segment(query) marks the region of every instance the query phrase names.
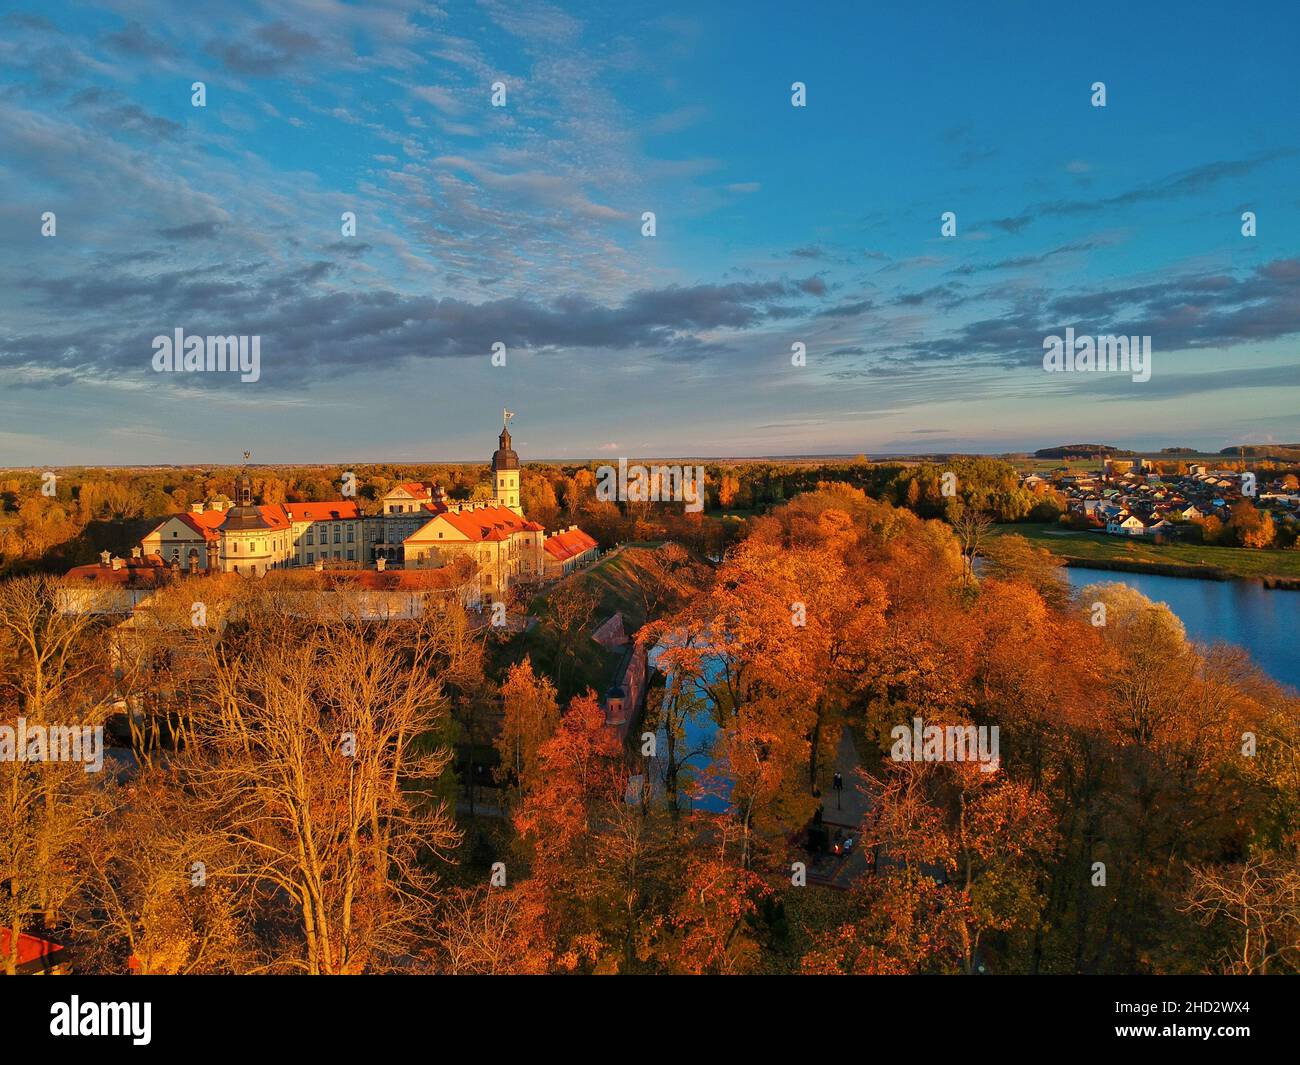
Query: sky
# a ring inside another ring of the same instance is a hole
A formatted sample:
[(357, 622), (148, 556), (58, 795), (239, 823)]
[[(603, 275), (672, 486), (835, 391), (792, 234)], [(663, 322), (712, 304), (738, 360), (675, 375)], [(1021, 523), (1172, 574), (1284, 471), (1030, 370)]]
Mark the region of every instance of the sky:
[[(768, 3), (337, 2), (63, 4), (8, 2), (0, 19), (0, 466), (236, 462), (246, 448), (257, 462), (486, 461), (507, 408), (523, 459), (1019, 451), (1083, 441), (1137, 448), (1300, 442), (1300, 7), (1294, 4)], [(1151, 376), (1044, 371), (1044, 337), (1077, 333), (1151, 337)], [(155, 336), (259, 336), (260, 375), (156, 372)]]

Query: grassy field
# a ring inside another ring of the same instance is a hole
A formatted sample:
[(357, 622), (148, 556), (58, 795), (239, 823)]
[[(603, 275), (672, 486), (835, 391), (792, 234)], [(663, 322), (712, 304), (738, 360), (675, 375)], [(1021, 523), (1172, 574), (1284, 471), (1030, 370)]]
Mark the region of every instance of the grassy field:
[(1041, 475), (1058, 469), (1063, 466), (1077, 473), (1099, 473), (1103, 466), (1101, 459), (1040, 459), (1032, 458), (1015, 459), (1007, 460), (1021, 474), (1037, 473)]
[[(1043, 474), (1065, 466), (1075, 472), (1099, 473), (1103, 467), (1102, 458), (1088, 459), (1046, 459), (1027, 457), (1010, 459), (1009, 463), (1021, 473), (1036, 473)], [(1235, 460), (1235, 456), (1226, 456), (1214, 453), (1180, 454), (1138, 453), (1144, 458), (1160, 462), (1197, 462), (1208, 463), (1218, 466)], [(1134, 461), (1128, 456), (1114, 456), (1119, 461)]]
[[(590, 568), (578, 572), (553, 585), (532, 600), (528, 612), (540, 622), (504, 648), (504, 661), (497, 665), (517, 661), (528, 653), (534, 665), (555, 675), (559, 650), (550, 619), (549, 598), (561, 584), (577, 584), (593, 595), (598, 602), (590, 624), (591, 629), (617, 611), (623, 614), (627, 631), (632, 632), (645, 621), (636, 588), (640, 562), (659, 542), (626, 543), (618, 550), (610, 552)], [(609, 650), (586, 637), (576, 642), (577, 660), (561, 679), (560, 692), (563, 701), (590, 688), (602, 695), (613, 681), (623, 658), (622, 650)]]
[(1208, 576), (1217, 570), (1236, 577), (1251, 578), (1278, 577), (1300, 579), (1300, 551), (1260, 550), (1192, 544), (1155, 545), (1149, 542), (1091, 532), (1074, 532), (1054, 523), (1018, 523), (994, 526), (993, 535), (1018, 534), (1068, 560), (1080, 563), (1118, 561), (1156, 566), (1167, 565), (1186, 567), (1192, 576), (1199, 569)]

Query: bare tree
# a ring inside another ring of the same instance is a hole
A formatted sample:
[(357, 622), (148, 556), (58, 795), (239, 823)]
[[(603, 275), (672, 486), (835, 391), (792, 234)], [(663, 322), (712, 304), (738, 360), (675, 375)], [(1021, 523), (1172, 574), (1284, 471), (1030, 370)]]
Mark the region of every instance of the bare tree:
[(961, 547), (963, 562), (963, 574), (962, 579), (963, 589), (969, 589), (974, 584), (974, 561), (987, 539), (994, 522), (985, 512), (965, 506), (952, 521), (952, 527)]
[(238, 845), (242, 859), (238, 875), (251, 889), (273, 890), (291, 903), (302, 951), (282, 958), (281, 964), (316, 974), (343, 974), (398, 966), (412, 947), (415, 933), (429, 917), (437, 866), (460, 840), (451, 814), (438, 792), (438, 783), (453, 756), (449, 749), (427, 743), (446, 713), (445, 680), (456, 673), (467, 627), (452, 617), (429, 618), (407, 625), (370, 626), (347, 614), (347, 603), (339, 600), (335, 616), (304, 623), (273, 611), (253, 611), (240, 645), (216, 661), (212, 699), (197, 726), (205, 738), (186, 768), (206, 813)]
[(53, 759), (48, 749), (53, 725), (58, 731), (102, 728), (108, 709), (100, 681), (104, 664), (92, 614), (63, 612), (58, 581), (47, 576), (15, 578), (0, 584), (0, 722), (13, 730), (15, 747), (24, 741), (24, 730), (18, 728), (19, 718), (24, 719), (26, 734), (45, 736), (46, 753), (31, 760), (32, 750), (10, 752), (0, 763), (0, 910), (0, 918), (10, 931), (10, 953), (3, 963), (7, 972), (15, 972), (19, 935), (27, 928), (51, 929), (59, 922), (61, 909), (74, 894), (83, 868), (75, 858), (99, 812), (96, 785), (84, 762)]
[(444, 899), (429, 955), (437, 971), (451, 975), (534, 975), (547, 973), (553, 960), (553, 951), (547, 944), (543, 931), (544, 903), (527, 888), (481, 888), (450, 891)]
[(1300, 972), (1300, 871), (1293, 862), (1270, 857), (1251, 857), (1244, 863), (1225, 868), (1191, 868), (1192, 879), (1183, 912), (1193, 914), (1206, 926), (1223, 920), (1233, 927), (1234, 947), (1224, 960), (1225, 971), (1234, 974), (1267, 974), (1271, 971)]

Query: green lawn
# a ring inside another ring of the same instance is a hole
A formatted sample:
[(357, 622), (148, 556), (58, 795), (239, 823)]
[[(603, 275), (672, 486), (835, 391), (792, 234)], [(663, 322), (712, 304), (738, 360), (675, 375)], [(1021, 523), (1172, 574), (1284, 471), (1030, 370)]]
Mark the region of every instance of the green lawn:
[[(578, 584), (594, 595), (597, 603), (589, 628), (593, 629), (617, 610), (624, 615), (626, 628), (630, 633), (643, 623), (643, 612), (637, 601), (635, 574), (638, 568), (638, 561), (661, 542), (626, 543), (621, 549), (609, 553), (592, 566), (564, 578), (533, 599), (528, 612), (539, 620), (538, 624), (500, 648), (494, 666), (498, 670), (528, 654), (537, 668), (555, 677), (560, 649), (557, 636), (550, 623), (549, 598), (561, 584)], [(577, 640), (577, 660), (561, 679), (560, 694), (563, 701), (590, 688), (602, 695), (612, 682), (623, 659), (623, 650), (607, 650), (589, 638)]]
[(1076, 532), (1054, 523), (1017, 523), (994, 526), (993, 535), (1019, 534), (1065, 559), (1081, 563), (1118, 560), (1151, 565), (1172, 565), (1186, 567), (1190, 570), (1221, 571), (1236, 577), (1254, 578), (1273, 577), (1300, 578), (1300, 551), (1260, 550), (1192, 544), (1155, 545), (1149, 542), (1091, 532)]
[(1068, 461), (1061, 459), (1047, 459), (1027, 458), (1009, 460), (1010, 464), (1019, 472), (1024, 474), (1037, 473), (1041, 475), (1065, 467), (1076, 473), (1100, 473), (1103, 464), (1100, 459), (1072, 459)]

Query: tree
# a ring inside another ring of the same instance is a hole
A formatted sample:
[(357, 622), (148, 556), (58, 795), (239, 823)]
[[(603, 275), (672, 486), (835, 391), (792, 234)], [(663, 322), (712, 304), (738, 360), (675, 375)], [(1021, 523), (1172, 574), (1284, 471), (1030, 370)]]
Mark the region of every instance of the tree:
[(1033, 587), (1047, 604), (1058, 609), (1063, 608), (1070, 601), (1070, 588), (1064, 576), (1064, 562), (1045, 548), (1038, 547), (1021, 535), (1006, 535), (993, 538), (983, 552), (987, 560), (985, 574), (995, 579), (1021, 581)]
[(704, 582), (705, 575), (692, 559), (689, 552), (681, 545), (670, 541), (650, 550), (624, 549), (629, 554), (634, 553), (634, 564), (631, 568), (640, 612), (645, 622), (657, 620), (663, 613), (679, 608), (689, 594)]
[(556, 687), (564, 692), (566, 679), (571, 681), (579, 659), (579, 648), (587, 638), (598, 602), (581, 575), (573, 575), (556, 586), (547, 600), (550, 627), (557, 645), (555, 668)]
[(1272, 547), (1276, 534), (1275, 524), (1269, 511), (1260, 511), (1244, 498), (1233, 505), (1232, 516), (1229, 526), (1234, 531), (1242, 547), (1260, 549)]
[(859, 882), (860, 915), (853, 923), (823, 936), (805, 964), (805, 970), (885, 973), (974, 972), (986, 938), (1029, 927), (1044, 903), (1042, 860), (1052, 849), (1054, 838), (1047, 801), (999, 771), (993, 775), (970, 763), (888, 763), (883, 775), (866, 777), (875, 800), (863, 826), (862, 845), (872, 848), (874, 875)]
[(501, 888), (479, 887), (474, 889), (455, 889), (444, 897), (429, 954), (436, 971), (451, 975), (536, 975), (548, 972), (555, 960), (545, 936), (545, 902), (528, 888)]
[(760, 968), (762, 945), (756, 933), (764, 907), (773, 899), (775, 892), (760, 876), (730, 861), (711, 847), (688, 858), (681, 889), (668, 912), (656, 921), (650, 933), (654, 951), (668, 972), (693, 975), (715, 974), (730, 975), (754, 972)]
[(952, 519), (953, 529), (961, 546), (963, 565), (963, 587), (968, 589), (974, 584), (974, 562), (988, 536), (993, 524), (992, 520), (983, 512), (967, 507), (961, 507), (956, 517)]
[(603, 711), (591, 692), (573, 699), (557, 730), (538, 750), (539, 786), (526, 796), (514, 817), (514, 825), (530, 854), (531, 876), (528, 883), (545, 901), (547, 934), (555, 940), (558, 966), (568, 970), (593, 965), (614, 946), (609, 937), (602, 878), (594, 873), (602, 859), (599, 831), (624, 798), (627, 779), (617, 735), (606, 725)]
[(501, 690), (503, 719), (496, 745), (501, 757), (501, 775), (511, 774), (521, 797), (534, 789), (538, 771), (538, 753), (542, 745), (555, 731), (561, 718), (555, 688), (548, 678), (538, 676), (533, 672), (530, 659), (526, 656), (522, 662), (511, 667)]
[[(10, 956), (4, 960), (7, 972), (14, 972), (20, 933), (29, 927), (53, 927), (78, 885), (85, 868), (75, 858), (102, 812), (101, 796), (86, 763), (66, 760), (20, 760), (14, 750), (0, 760), (0, 886), (0, 916), (10, 932)], [(61, 584), (48, 576), (18, 577), (0, 584), (0, 723), (12, 729), (15, 743), (20, 742), (19, 718), (23, 718), (30, 736), (52, 728), (77, 730), (80, 737), (101, 729), (109, 711), (99, 679), (105, 674), (90, 613), (64, 613), (60, 605)]]
[(324, 618), (303, 631), (274, 610), (252, 613), (241, 650), (222, 660), (213, 682), (214, 697), (197, 724), (204, 743), (188, 748), (183, 764), (189, 786), (200, 796), (206, 815), (241, 854), (237, 876), (249, 891), (276, 891), (291, 904), (300, 949), (287, 951), (276, 964), (314, 974), (343, 974), (395, 967), (431, 913), (437, 860), (444, 860), (460, 838), (450, 811), (439, 793), (439, 782), (451, 759), (451, 750), (425, 745), (446, 714), (445, 684), (456, 674), (459, 626), (451, 615), (425, 619), (401, 630), (391, 625), (374, 628), (346, 617)]
[(1244, 862), (1223, 868), (1208, 866), (1194, 867), (1184, 911), (1195, 915), (1204, 925), (1221, 924), (1229, 926), (1231, 939), (1222, 956), (1222, 971), (1233, 974), (1266, 975), (1272, 972), (1300, 973), (1300, 872), (1293, 859), (1269, 856), (1253, 857)]
[(266, 960), (257, 943), (248, 895), (241, 895), (235, 878), (237, 853), (203, 817), (201, 805), (188, 794), (183, 781), (163, 769), (147, 769), (137, 778), (114, 793), (115, 805), (100, 831), (86, 841), (85, 854), (90, 870), (79, 898), (78, 967), (89, 971), (176, 975), (199, 973), (240, 973), (257, 971)]

